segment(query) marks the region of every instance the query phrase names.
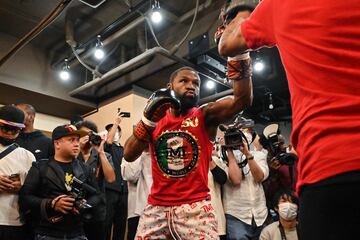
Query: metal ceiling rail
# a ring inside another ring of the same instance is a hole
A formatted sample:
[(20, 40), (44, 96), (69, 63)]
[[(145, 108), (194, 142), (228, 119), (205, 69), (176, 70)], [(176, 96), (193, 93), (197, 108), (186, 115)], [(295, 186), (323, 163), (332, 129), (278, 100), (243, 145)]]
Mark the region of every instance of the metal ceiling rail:
[[(122, 64), (114, 68), (103, 75), (89, 82), (70, 92), (70, 96), (74, 96), (92, 88), (95, 87), (106, 84), (108, 82), (112, 81), (113, 78), (127, 72), (137, 66), (142, 66), (143, 61), (155, 56), (157, 54), (167, 57), (172, 60), (191, 67), (199, 71), (200, 74), (205, 76), (212, 80), (217, 82), (228, 87), (230, 87), (226, 84), (210, 75), (209, 71), (203, 68), (192, 63), (185, 59), (175, 55), (171, 55), (168, 50), (160, 47), (156, 47), (147, 50), (141, 54)], [(132, 82), (135, 82), (140, 79), (133, 79)]]

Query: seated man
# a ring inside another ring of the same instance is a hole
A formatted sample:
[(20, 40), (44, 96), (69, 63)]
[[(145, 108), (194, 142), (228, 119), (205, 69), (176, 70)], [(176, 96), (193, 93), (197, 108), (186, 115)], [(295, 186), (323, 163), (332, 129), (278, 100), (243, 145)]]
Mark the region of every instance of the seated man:
[[(24, 213), (29, 211), (41, 217), (35, 229), (35, 240), (58, 240), (62, 239), (81, 240), (86, 239), (83, 228), (83, 220), (91, 218), (91, 210), (86, 209), (95, 207), (100, 201), (99, 193), (95, 178), (90, 172), (83, 162), (79, 161), (77, 157), (80, 151), (79, 139), (87, 134), (86, 132), (77, 130), (73, 125), (63, 125), (55, 128), (52, 135), (55, 151), (55, 156), (47, 160), (34, 163), (27, 176), (23, 187), (21, 190), (19, 200), (20, 206)], [(89, 206), (84, 205), (84, 198)]]
[(279, 215), (279, 220), (269, 225), (263, 229), (260, 236), (260, 240), (280, 240), (284, 239), (289, 240), (298, 240), (297, 225), (297, 221), (298, 201), (296, 197), (289, 193), (283, 192), (278, 195), (274, 203), (275, 209)]

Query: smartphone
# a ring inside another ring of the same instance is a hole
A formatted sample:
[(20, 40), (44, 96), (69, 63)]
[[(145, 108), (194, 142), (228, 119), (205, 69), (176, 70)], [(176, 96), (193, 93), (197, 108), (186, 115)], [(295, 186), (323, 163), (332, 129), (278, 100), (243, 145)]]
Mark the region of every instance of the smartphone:
[(119, 115), (120, 116), (124, 118), (130, 118), (130, 112), (120, 112)]
[(13, 181), (19, 181), (20, 179), (20, 174), (18, 173), (14, 173), (16, 174), (12, 174), (8, 177)]

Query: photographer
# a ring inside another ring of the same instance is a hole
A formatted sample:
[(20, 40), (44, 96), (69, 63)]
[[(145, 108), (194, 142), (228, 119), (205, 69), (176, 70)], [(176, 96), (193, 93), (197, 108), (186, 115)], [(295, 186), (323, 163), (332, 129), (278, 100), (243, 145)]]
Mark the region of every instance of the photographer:
[[(40, 219), (29, 219), (32, 221), (39, 221), (35, 228), (35, 240), (58, 240), (62, 239), (81, 240), (86, 239), (83, 228), (83, 224), (84, 218), (89, 218), (89, 216), (83, 214), (84, 206), (84, 200), (90, 207), (94, 207), (100, 202), (100, 197), (97, 189), (97, 185), (93, 176), (85, 165), (76, 158), (80, 150), (79, 141), (80, 137), (86, 135), (86, 132), (77, 130), (73, 125), (63, 125), (55, 128), (52, 135), (56, 155), (52, 158), (34, 163), (29, 172), (20, 193), (19, 202), (23, 215), (31, 214), (31, 216), (38, 216)], [(86, 184), (86, 188), (80, 190), (85, 198), (77, 199), (73, 183), (75, 177)]]
[(98, 240), (105, 239), (105, 229), (106, 211), (105, 188), (105, 183), (107, 182), (111, 183), (115, 181), (115, 174), (112, 164), (113, 166), (111, 155), (104, 151), (104, 146), (105, 140), (101, 136), (97, 134), (98, 130), (96, 125), (92, 122), (88, 121), (83, 121), (76, 124), (79, 130), (85, 131), (88, 134), (80, 138), (80, 153), (78, 158), (83, 161), (85, 165), (89, 166), (91, 173), (95, 175), (98, 186), (101, 192), (101, 198), (102, 200), (98, 206), (94, 210), (94, 217), (91, 221), (87, 222), (84, 226), (86, 236), (90, 240)]
[[(106, 223), (105, 227), (106, 235), (106, 240), (120, 240), (124, 239), (125, 232), (126, 228), (126, 224), (128, 207), (127, 200), (128, 202), (128, 189), (127, 182), (123, 180), (120, 167), (122, 162), (123, 154), (123, 148), (120, 143), (121, 133), (121, 129), (120, 124), (124, 115), (117, 113), (114, 120), (113, 124), (108, 124), (105, 128), (108, 132), (105, 145), (104, 146), (105, 151), (111, 155), (114, 165), (114, 169), (116, 177), (115, 182), (111, 183), (106, 183), (105, 187), (106, 197), (106, 204), (107, 208), (106, 215)], [(113, 228), (113, 234), (111, 233)]]
[[(261, 183), (268, 177), (269, 171), (264, 152), (256, 150), (250, 152), (249, 147), (255, 138), (255, 134), (251, 134), (251, 129), (247, 128), (240, 129), (243, 134), (238, 140), (238, 143), (234, 142), (235, 139), (227, 140), (227, 133), (225, 133), (225, 143), (226, 155), (228, 159), (228, 165), (227, 170), (229, 177), (228, 181), (224, 186), (224, 195), (223, 200), (226, 217), (227, 233), (227, 239), (257, 239), (259, 236), (268, 213), (266, 205), (266, 201), (264, 191)], [(228, 145), (230, 141), (234, 144)]]
[(281, 135), (279, 125), (277, 124), (270, 124), (264, 128), (263, 134), (261, 135), (260, 140), (261, 144), (267, 149), (268, 153), (268, 162), (270, 169), (269, 178), (264, 182), (264, 186), (266, 197), (268, 201), (268, 207), (272, 209), (274, 208), (271, 201), (278, 192), (286, 191), (287, 192), (294, 192), (297, 178), (297, 155), (295, 151), (292, 147), (285, 144), (285, 138)]

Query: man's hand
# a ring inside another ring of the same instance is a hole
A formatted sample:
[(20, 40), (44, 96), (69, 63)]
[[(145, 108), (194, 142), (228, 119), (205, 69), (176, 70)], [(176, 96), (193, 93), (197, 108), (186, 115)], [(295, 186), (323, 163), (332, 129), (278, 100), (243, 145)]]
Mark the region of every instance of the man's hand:
[(80, 138), (79, 143), (80, 141), (80, 148), (83, 148), (85, 145), (86, 144), (89, 142), (89, 135), (87, 135), (85, 136)]
[[(14, 181), (9, 178), (9, 176), (3, 175), (1, 175), (0, 178), (0, 193), (4, 193), (5, 192), (9, 193), (13, 193), (18, 186), (17, 186), (14, 185)], [(16, 185), (20, 184), (20, 180), (15, 182), (16, 184)], [(21, 188), (21, 185), (20, 186)]]
[(104, 150), (105, 138), (102, 136), (101, 135), (102, 141), (101, 139), (100, 145), (93, 145), (93, 146), (97, 151), (98, 153), (102, 153), (106, 152)]
[(52, 200), (53, 202), (52, 204), (55, 211), (65, 214), (67, 214), (71, 212), (74, 206), (75, 199), (74, 198), (67, 195), (61, 195)]

